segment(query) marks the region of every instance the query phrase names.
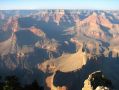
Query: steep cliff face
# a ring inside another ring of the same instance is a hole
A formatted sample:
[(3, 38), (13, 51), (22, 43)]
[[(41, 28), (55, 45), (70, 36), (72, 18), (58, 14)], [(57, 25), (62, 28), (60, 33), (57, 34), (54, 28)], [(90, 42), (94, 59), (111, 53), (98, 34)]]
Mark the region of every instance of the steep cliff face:
[(54, 21), (58, 24), (56, 25), (60, 25), (61, 19), (64, 15), (65, 14), (64, 10), (58, 10), (54, 12)]
[[(118, 86), (118, 72), (113, 70), (117, 70), (118, 66), (118, 62), (119, 52), (119, 43), (118, 45), (119, 39), (119, 11), (107, 11), (73, 10), (24, 10), (18, 11), (0, 11), (0, 65), (1, 69), (7, 73), (7, 69), (15, 73), (19, 71), (21, 76), (27, 77), (25, 72), (27, 71), (27, 73), (30, 77), (35, 76), (33, 71), (37, 71), (39, 74), (39, 69), (45, 73), (50, 72), (48, 73), (53, 73), (57, 70), (60, 70), (63, 75), (66, 75), (68, 82), (69, 75), (73, 76), (68, 72), (75, 72), (79, 71), (90, 62), (87, 58), (94, 58), (94, 64), (87, 68), (86, 69), (85, 73), (93, 69), (97, 66), (102, 70), (109, 76), (116, 86)], [(67, 90), (65, 84), (64, 87), (58, 86), (56, 88)], [(45, 81), (48, 83), (53, 83), (49, 82), (51, 78), (50, 77)], [(68, 83), (70, 87), (74, 81), (71, 84)], [(82, 78), (83, 78), (84, 73), (83, 71)], [(104, 57), (103, 54), (106, 56), (108, 57)], [(108, 72), (108, 68), (110, 69)], [(74, 78), (70, 79), (73, 80)], [(47, 86), (51, 87), (50, 85)], [(90, 82), (85, 82), (88, 83)]]
[[(104, 27), (111, 29), (112, 25), (110, 21), (107, 21), (109, 20), (104, 17), (99, 15), (95, 12), (93, 12), (93, 13), (83, 20), (82, 19), (77, 27), (81, 27), (79, 28), (79, 32), (80, 32), (84, 34), (89, 37), (92, 37), (98, 39), (103, 39), (104, 40), (108, 38), (106, 36), (105, 38), (105, 33), (106, 35), (105, 31), (102, 30), (103, 26)], [(80, 36), (80, 33), (79, 34)]]

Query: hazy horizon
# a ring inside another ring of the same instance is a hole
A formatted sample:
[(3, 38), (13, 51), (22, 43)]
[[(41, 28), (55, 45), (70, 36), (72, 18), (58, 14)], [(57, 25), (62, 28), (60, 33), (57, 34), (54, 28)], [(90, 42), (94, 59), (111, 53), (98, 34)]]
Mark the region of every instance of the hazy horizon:
[(119, 1), (115, 0), (69, 0), (71, 1), (63, 0), (3, 0), (5, 1), (0, 1), (0, 10), (27, 10), (31, 9), (29, 10), (40, 9), (86, 9), (90, 10), (88, 9), (95, 10), (119, 10)]

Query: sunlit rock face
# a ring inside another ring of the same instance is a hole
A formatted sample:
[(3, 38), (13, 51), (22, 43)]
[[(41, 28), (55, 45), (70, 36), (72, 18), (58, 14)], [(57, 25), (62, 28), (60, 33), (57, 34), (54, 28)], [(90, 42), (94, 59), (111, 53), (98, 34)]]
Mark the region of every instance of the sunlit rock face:
[(97, 71), (89, 75), (88, 79), (84, 81), (84, 88), (83, 86), (82, 90), (112, 90), (112, 85), (111, 81), (106, 78), (102, 73), (101, 71)]
[(99, 86), (94, 90), (112, 90), (110, 88), (101, 86)]
[[(116, 87), (118, 88), (118, 71), (119, 65), (118, 67), (119, 51), (119, 11), (104, 11), (98, 10), (100, 11), (92, 10), (15, 10), (7, 11), (2, 10), (4, 11), (0, 11), (0, 73), (4, 74), (15, 74), (22, 78), (22, 80), (30, 82), (34, 78), (39, 78), (39, 74), (42, 72), (43, 75), (41, 75), (42, 80), (39, 80), (43, 85), (45, 81), (49, 84), (45, 84), (49, 88), (51, 87), (55, 89), (68, 90), (70, 89), (75, 90), (73, 86), (74, 80), (73, 79), (78, 80), (76, 77), (81, 75), (81, 82), (82, 84), (84, 77), (95, 71), (91, 69), (100, 69), (104, 71), (105, 75), (109, 77)], [(51, 78), (59, 70), (61, 75), (65, 75), (68, 77), (76, 74), (77, 75), (70, 80), (73, 80), (70, 84), (67, 81), (68, 85), (73, 87), (68, 87), (66, 85), (58, 86), (53, 85), (55, 84), (50, 84), (53, 79)], [(48, 73), (52, 74), (50, 78), (50, 76), (43, 78)], [(81, 71), (81, 70), (85, 72), (79, 74), (75, 73)], [(93, 64), (89, 65), (89, 62), (93, 62)], [(27, 80), (30, 76), (31, 80)], [(80, 87), (82, 87), (81, 83)], [(85, 82), (88, 83), (90, 82)]]

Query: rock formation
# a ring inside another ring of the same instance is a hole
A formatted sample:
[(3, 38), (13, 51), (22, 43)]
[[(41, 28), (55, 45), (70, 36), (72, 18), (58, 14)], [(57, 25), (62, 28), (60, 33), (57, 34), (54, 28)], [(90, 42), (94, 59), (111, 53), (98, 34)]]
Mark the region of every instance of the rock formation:
[[(19, 75), (29, 78), (25, 74), (27, 73), (30, 77), (38, 76), (40, 69), (44, 74), (51, 73), (55, 73), (59, 69), (63, 75), (66, 75), (66, 79), (70, 74), (72, 79), (72, 76), (70, 72), (77, 72), (77, 70), (81, 71), (85, 70), (81, 74), (83, 79), (83, 75), (89, 71), (92, 73), (90, 70), (95, 69), (95, 66), (99, 67), (106, 75), (110, 80), (114, 83), (115, 87), (119, 88), (118, 83), (118, 76), (119, 72), (117, 71), (119, 67), (118, 63), (119, 55), (119, 12), (117, 11), (85, 10), (22, 10), (5, 10), (1, 10), (0, 13), (0, 70), (8, 74), (7, 70), (14, 73), (16, 74), (20, 73)], [(51, 83), (52, 79), (49, 75), (46, 79), (47, 83)], [(70, 89), (63, 86), (57, 86), (56, 89)], [(85, 84), (90, 84), (92, 83), (86, 80)], [(91, 67), (88, 62), (93, 62)], [(103, 87), (102, 86), (101, 86), (95, 88), (99, 89)], [(74, 82), (73, 80), (69, 86), (71, 86)], [(92, 85), (89, 85), (88, 88), (92, 88)], [(51, 86), (48, 84), (48, 87), (52, 87), (55, 85)], [(92, 61), (88, 59), (91, 58), (93, 57)], [(43, 83), (44, 85), (44, 80)]]
[(106, 78), (102, 73), (101, 71), (97, 71), (89, 75), (88, 80), (87, 78), (84, 82), (84, 88), (83, 86), (82, 90), (112, 90), (112, 85), (111, 81)]

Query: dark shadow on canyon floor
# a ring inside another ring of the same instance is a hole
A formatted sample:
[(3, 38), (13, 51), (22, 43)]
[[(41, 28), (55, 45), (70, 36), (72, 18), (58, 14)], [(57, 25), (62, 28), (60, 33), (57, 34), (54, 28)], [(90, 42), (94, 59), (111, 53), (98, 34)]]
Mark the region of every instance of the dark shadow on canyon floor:
[[(118, 75), (119, 73), (118, 71), (119, 67), (119, 57), (113, 58), (112, 56), (108, 57), (104, 57), (104, 55), (100, 55), (102, 56), (96, 58), (92, 58), (89, 60), (88, 61), (86, 65), (82, 67), (82, 69), (70, 72), (65, 72), (57, 71), (54, 77), (54, 78), (53, 82), (54, 86), (58, 87), (57, 86), (63, 87), (61, 86), (65, 86), (69, 89), (67, 90), (81, 90), (84, 85), (84, 81), (87, 79), (90, 74), (98, 70), (101, 70), (107, 78), (109, 78), (115, 86), (114, 86), (114, 87), (119, 89), (118, 85), (116, 84), (116, 86), (115, 83), (117, 83), (118, 83), (119, 79)], [(113, 69), (109, 71), (111, 71), (114, 73), (108, 72), (109, 70), (107, 69), (113, 67), (111, 66), (116, 66), (115, 70)], [(115, 79), (110, 77), (113, 77), (114, 74), (118, 76), (114, 78), (117, 78)]]

